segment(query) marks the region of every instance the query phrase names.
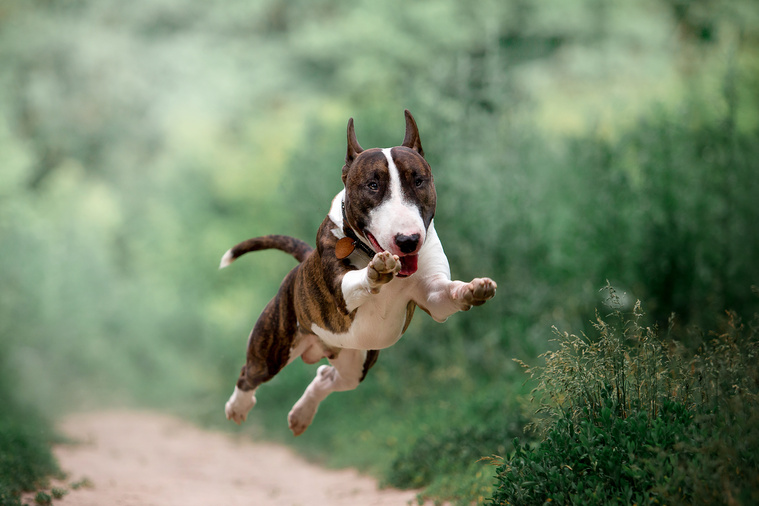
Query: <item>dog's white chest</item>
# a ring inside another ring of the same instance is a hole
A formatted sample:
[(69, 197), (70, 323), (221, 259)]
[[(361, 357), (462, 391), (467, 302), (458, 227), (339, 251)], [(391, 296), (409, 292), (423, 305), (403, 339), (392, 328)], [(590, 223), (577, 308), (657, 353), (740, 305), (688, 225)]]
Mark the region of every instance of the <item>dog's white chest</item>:
[(408, 305), (411, 300), (407, 293), (407, 280), (398, 279), (383, 287), (379, 294), (372, 295), (371, 299), (357, 308), (355, 317), (349, 330), (344, 333), (334, 333), (313, 323), (311, 330), (326, 344), (334, 347), (367, 350), (377, 350), (389, 347), (396, 343), (402, 335), (406, 322)]

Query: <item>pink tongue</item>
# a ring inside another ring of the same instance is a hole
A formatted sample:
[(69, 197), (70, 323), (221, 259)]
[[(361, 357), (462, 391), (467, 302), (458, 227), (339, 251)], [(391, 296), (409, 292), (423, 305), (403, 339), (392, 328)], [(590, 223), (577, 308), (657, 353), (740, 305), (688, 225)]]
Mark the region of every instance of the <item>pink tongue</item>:
[(418, 255), (408, 255), (400, 257), (401, 265), (401, 269), (399, 274), (402, 276), (409, 276), (413, 274), (417, 271), (417, 267)]

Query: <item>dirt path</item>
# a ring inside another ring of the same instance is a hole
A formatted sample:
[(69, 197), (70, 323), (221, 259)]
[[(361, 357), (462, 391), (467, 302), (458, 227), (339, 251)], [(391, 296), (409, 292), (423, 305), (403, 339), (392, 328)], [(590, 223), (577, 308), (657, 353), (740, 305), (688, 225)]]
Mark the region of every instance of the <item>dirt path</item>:
[(84, 444), (57, 445), (55, 453), (63, 470), (68, 473), (67, 484), (87, 478), (93, 485), (72, 490), (60, 500), (53, 501), (56, 506), (233, 506), (237, 505), (320, 506), (406, 505), (415, 498), (414, 491), (378, 490), (376, 481), (351, 470), (326, 470), (305, 461), (283, 446), (267, 443), (259, 443), (226, 434), (204, 431), (174, 417), (146, 412), (121, 411), (80, 414), (68, 417), (60, 427), (65, 434)]

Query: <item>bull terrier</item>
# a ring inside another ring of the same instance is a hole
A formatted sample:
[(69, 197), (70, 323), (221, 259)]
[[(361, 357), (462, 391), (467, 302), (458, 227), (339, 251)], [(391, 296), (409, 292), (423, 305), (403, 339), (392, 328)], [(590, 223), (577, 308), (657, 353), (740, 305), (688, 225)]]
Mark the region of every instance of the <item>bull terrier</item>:
[(315, 250), (304, 242), (288, 236), (272, 235), (248, 239), (224, 253), (220, 267), (225, 267), (247, 252), (275, 248), (290, 254), (300, 262), (284, 279), (277, 294), (263, 310), (248, 339), (247, 360), (225, 409), (226, 418), (240, 424), (256, 402), (255, 393), (257, 388), (298, 357), (310, 365), (326, 358), (330, 365), (320, 365), (314, 378), (288, 414), (289, 428), (296, 436), (302, 434), (312, 422), (319, 405), (331, 392), (352, 390), (357, 387), (377, 360), (379, 351), (395, 344), (406, 330), (417, 306), (441, 323), (452, 314), (482, 304), (495, 295), (496, 283), (488, 278), (477, 278), (468, 283), (451, 279), (449, 264), (433, 224), (436, 205), (436, 192), (430, 167), (425, 159), (416, 122), (407, 109), (405, 115), (406, 130), (402, 145), (385, 149), (375, 148), (364, 150), (357, 142), (352, 117), (347, 126), (347, 152), (342, 172), (343, 189), (333, 200), (328, 214), (317, 232)]

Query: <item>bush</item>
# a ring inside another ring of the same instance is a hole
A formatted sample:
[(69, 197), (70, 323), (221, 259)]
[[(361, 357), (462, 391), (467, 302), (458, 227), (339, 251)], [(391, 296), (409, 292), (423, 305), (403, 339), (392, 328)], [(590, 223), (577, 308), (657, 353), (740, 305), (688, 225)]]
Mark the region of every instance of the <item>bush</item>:
[[(666, 404), (657, 419), (651, 420), (645, 411), (637, 411), (634, 415), (624, 418), (614, 415), (614, 401), (607, 399), (605, 406), (597, 416), (589, 411), (577, 426), (569, 414), (555, 421), (544, 442), (533, 448), (514, 439), (515, 452), (508, 464), (503, 465), (498, 472), (499, 487), (490, 504), (542, 504), (549, 499), (559, 504), (655, 504), (660, 498), (658, 478), (672, 476), (676, 467), (688, 456), (680, 451), (681, 442), (688, 439), (693, 428), (691, 416), (681, 404)], [(692, 495), (681, 489), (674, 499), (683, 502)], [(677, 456), (673, 459), (660, 457), (669, 455)]]
[(4, 411), (9, 406), (4, 406), (4, 410), (0, 415), (0, 506), (20, 505), (19, 492), (33, 490), (45, 484), (47, 477), (59, 471), (57, 464), (50, 450), (46, 424), (35, 420), (25, 414), (19, 416), (17, 411)]
[(659, 339), (658, 329), (640, 327), (643, 312), (638, 301), (630, 317), (620, 311), (619, 298), (609, 286), (609, 303), (617, 309), (607, 317), (596, 317), (597, 340), (558, 332), (558, 350), (545, 354), (546, 367), (527, 369), (538, 384), (534, 392), (541, 402), (539, 422), (535, 425), (543, 440), (533, 448), (514, 439), (515, 453), (497, 468), (498, 484), (489, 504), (543, 504), (549, 500), (565, 504), (753, 504), (759, 499), (759, 376), (754, 365), (759, 347), (759, 317), (745, 326), (735, 314), (729, 314), (725, 331), (715, 335), (692, 355)]
[(60, 471), (50, 448), (51, 430), (46, 420), (40, 413), (21, 404), (13, 393), (17, 390), (17, 382), (9, 379), (7, 363), (5, 359), (5, 344), (0, 342), (0, 506), (15, 506), (21, 504), (19, 498), (20, 492), (34, 490), (45, 484), (48, 476)]

